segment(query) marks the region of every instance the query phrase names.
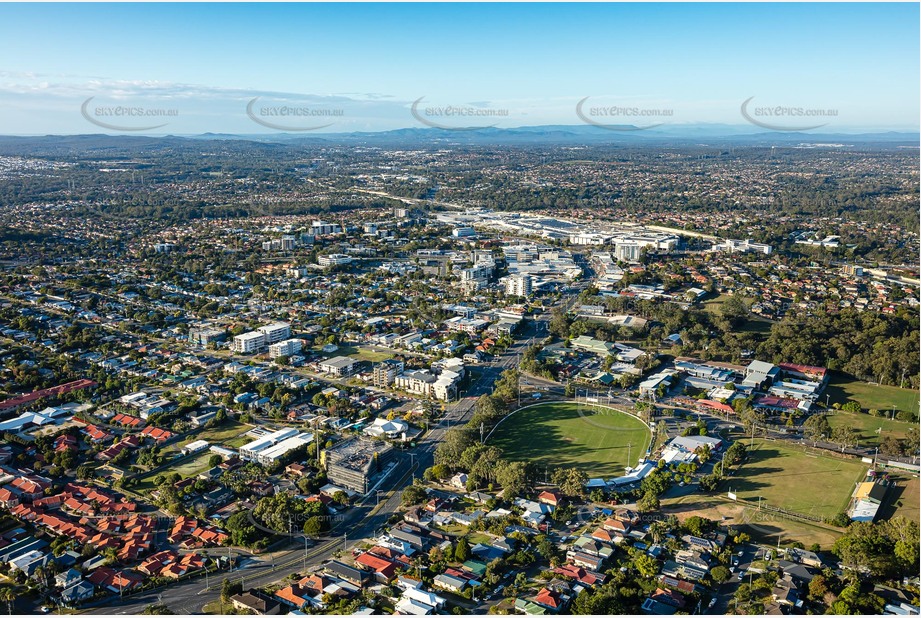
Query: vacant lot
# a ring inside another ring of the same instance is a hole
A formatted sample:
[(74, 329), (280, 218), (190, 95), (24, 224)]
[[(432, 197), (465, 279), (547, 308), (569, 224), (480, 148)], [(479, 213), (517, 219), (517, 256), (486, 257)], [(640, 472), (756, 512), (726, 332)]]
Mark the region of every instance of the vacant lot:
[(642, 422), (628, 414), (604, 407), (571, 403), (548, 403), (521, 410), (502, 423), (490, 439), (490, 443), (499, 447), (509, 459), (535, 462), (541, 468), (578, 467), (591, 477), (607, 477), (622, 476), (627, 465), (635, 466), (649, 445), (650, 432)]
[(830, 397), (830, 403), (844, 403), (850, 399), (856, 401), (865, 409), (892, 410), (903, 410), (917, 414), (919, 407), (919, 391), (895, 387), (870, 384), (840, 374), (832, 373), (826, 392)]
[(731, 478), (726, 480), (723, 486), (732, 490), (742, 499), (757, 503), (760, 497), (770, 505), (799, 513), (828, 517), (832, 517), (845, 510), (856, 483), (864, 478), (868, 466), (858, 460), (842, 459), (806, 453), (802, 447), (788, 446), (780, 441), (756, 439), (747, 459)]

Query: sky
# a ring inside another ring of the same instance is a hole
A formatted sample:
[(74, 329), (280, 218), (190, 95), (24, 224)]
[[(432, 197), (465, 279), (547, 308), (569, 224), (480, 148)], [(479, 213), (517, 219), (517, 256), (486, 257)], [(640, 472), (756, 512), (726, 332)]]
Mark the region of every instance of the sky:
[(918, 131), (920, 112), (918, 3), (427, 4), (74, 4), (0, 4), (0, 134), (163, 134), (381, 131), (402, 128), (468, 128), (595, 124), (616, 130), (721, 123), (749, 130), (836, 132)]

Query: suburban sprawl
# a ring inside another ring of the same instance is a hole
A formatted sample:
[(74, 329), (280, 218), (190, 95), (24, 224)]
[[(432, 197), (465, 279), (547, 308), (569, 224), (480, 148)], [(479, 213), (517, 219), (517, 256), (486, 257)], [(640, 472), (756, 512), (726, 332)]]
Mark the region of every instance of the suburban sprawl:
[(0, 139), (0, 600), (10, 613), (183, 614), (910, 614), (919, 612), (919, 393), (918, 150), (894, 144), (587, 145), (551, 142), (519, 147), (395, 136), (390, 140), (278, 140), (106, 137)]

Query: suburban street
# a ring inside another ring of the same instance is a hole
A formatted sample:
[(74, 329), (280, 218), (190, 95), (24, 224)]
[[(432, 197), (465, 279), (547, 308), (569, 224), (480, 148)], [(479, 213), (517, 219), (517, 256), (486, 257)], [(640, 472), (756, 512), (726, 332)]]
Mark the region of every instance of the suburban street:
[(362, 540), (380, 531), (400, 506), (401, 490), (412, 483), (413, 477), (433, 464), (435, 450), (449, 428), (466, 423), (472, 414), (478, 397), (491, 392), (493, 383), (503, 371), (516, 367), (520, 357), (536, 337), (545, 335), (547, 314), (542, 314), (538, 320), (528, 320), (519, 332), (515, 342), (500, 356), (491, 363), (477, 367), (478, 376), (461, 399), (446, 406), (444, 413), (415, 449), (399, 453), (396, 467), (377, 490), (381, 496), (380, 506), (376, 504), (375, 494), (371, 493), (364, 502), (351, 508), (334, 527), (332, 533), (309, 542), (305, 553), (303, 535), (295, 536), (285, 549), (245, 561), (240, 568), (211, 575), (207, 578), (199, 577), (133, 595), (106, 599), (97, 606), (86, 607), (86, 612), (100, 614), (139, 614), (150, 604), (161, 603), (177, 614), (200, 613), (204, 605), (219, 600), (222, 580), (242, 581), (246, 588), (263, 586), (283, 579), (293, 573), (301, 573), (332, 558), (338, 552), (347, 552)]

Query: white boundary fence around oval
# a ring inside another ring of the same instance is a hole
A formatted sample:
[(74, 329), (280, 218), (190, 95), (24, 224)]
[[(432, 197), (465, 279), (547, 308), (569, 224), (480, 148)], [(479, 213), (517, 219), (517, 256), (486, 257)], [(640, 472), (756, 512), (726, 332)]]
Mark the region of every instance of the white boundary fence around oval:
[[(488, 442), (495, 431), (503, 423), (518, 412), (524, 410), (536, 407), (564, 403), (564, 404), (580, 406), (585, 405), (610, 410), (628, 416), (637, 420), (643, 424), (650, 432), (650, 438), (644, 458), (650, 456), (652, 447), (655, 443), (655, 437), (656, 429), (651, 425), (638, 416), (613, 407), (608, 405), (595, 403), (587, 403), (565, 400), (558, 401), (548, 401), (535, 403), (520, 407), (507, 414), (494, 425), (484, 439), (484, 444)], [(580, 407), (577, 407), (577, 411), (582, 419), (594, 425), (592, 422), (583, 415)], [(601, 427), (609, 431), (618, 431), (613, 428), (607, 428)]]

